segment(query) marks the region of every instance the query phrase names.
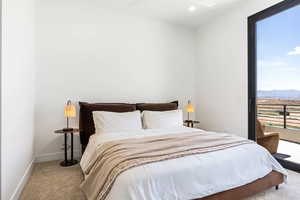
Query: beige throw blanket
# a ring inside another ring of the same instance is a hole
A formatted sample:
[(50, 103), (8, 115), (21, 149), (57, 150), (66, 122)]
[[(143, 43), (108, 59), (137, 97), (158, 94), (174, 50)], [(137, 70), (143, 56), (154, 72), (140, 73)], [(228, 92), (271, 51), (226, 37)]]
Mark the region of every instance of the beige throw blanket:
[(225, 134), (221, 134), (198, 132), (191, 133), (171, 134), (165, 135), (153, 136), (141, 138), (127, 139), (107, 142), (103, 144), (98, 148), (96, 157), (90, 161), (85, 179), (81, 185), (81, 188), (89, 200), (103, 200), (105, 199), (119, 174), (133, 167), (139, 166), (144, 164), (177, 158), (190, 155), (210, 152), (224, 149), (244, 144), (251, 143), (251, 141), (238, 137)]

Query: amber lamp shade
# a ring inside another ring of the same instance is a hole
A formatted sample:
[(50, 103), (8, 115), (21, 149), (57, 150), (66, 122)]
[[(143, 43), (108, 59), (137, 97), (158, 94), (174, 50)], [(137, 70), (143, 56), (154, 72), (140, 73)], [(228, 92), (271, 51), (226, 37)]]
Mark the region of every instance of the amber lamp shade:
[(64, 109), (64, 115), (67, 119), (67, 128), (64, 128), (64, 130), (71, 130), (73, 129), (69, 128), (69, 118), (73, 118), (76, 117), (76, 108), (74, 104), (71, 104), (73, 103), (69, 100), (68, 99), (67, 104)]
[(76, 117), (76, 109), (75, 105), (71, 104), (66, 106), (65, 105), (64, 112), (64, 116), (68, 118), (72, 118)]
[(188, 120), (190, 120), (189, 117), (189, 113), (191, 113), (195, 112), (194, 105), (190, 103), (192, 102), (189, 100), (187, 106), (186, 104), (186, 109), (185, 109), (188, 114)]

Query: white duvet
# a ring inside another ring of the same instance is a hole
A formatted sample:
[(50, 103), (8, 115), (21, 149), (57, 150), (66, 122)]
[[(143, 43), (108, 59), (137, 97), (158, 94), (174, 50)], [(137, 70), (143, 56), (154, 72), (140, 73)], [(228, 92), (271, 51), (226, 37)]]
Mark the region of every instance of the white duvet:
[[(271, 156), (269, 152), (262, 147), (253, 143), (208, 153), (188, 156), (176, 159), (152, 163), (129, 169), (118, 176), (106, 200), (188, 200), (200, 198), (227, 190), (247, 184), (265, 176), (273, 170), (280, 172), (286, 176), (288, 174), (275, 159)], [(130, 138), (150, 136), (164, 134), (190, 132), (199, 131), (199, 129), (195, 129), (183, 127), (178, 128), (156, 129), (136, 131), (118, 132), (91, 136), (88, 145), (80, 163), (82, 170), (85, 173), (89, 159), (94, 155), (96, 148), (101, 148), (101, 144), (108, 141)]]

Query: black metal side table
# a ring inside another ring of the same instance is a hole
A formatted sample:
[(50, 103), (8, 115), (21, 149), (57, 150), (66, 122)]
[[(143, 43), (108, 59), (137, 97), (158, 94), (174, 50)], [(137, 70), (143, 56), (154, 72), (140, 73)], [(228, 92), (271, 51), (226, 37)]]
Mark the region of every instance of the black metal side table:
[[(64, 167), (72, 166), (78, 163), (78, 161), (76, 160), (74, 160), (73, 155), (74, 157), (73, 148), (73, 137), (74, 133), (78, 133), (79, 131), (79, 129), (67, 129), (69, 130), (59, 129), (61, 130), (56, 130), (55, 133), (60, 134), (64, 134), (65, 148), (64, 146), (65, 153), (64, 151), (65, 157), (64, 161), (63, 161), (59, 164)], [(71, 158), (72, 159), (68, 160), (67, 143), (67, 134), (71, 134)]]
[(194, 127), (194, 123), (195, 124), (201, 123), (199, 121), (189, 120), (185, 120), (184, 122), (187, 127), (189, 127), (193, 128)]

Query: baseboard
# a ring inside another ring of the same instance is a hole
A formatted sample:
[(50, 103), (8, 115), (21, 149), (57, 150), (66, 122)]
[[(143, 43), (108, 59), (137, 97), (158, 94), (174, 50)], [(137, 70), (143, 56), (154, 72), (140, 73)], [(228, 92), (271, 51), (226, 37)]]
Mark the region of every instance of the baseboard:
[[(53, 153), (43, 154), (35, 156), (35, 162), (37, 163), (50, 161), (59, 160), (63, 160), (64, 158), (64, 152), (57, 152)], [(79, 150), (74, 150), (74, 158), (76, 159), (80, 159), (81, 157), (81, 150), (77, 149)], [(68, 151), (68, 158), (70, 158), (70, 154)]]
[(25, 186), (28, 181), (28, 180), (32, 173), (34, 162), (34, 160), (32, 160), (26, 170), (23, 176), (17, 186), (15, 190), (10, 199), (11, 200), (17, 200), (19, 199), (22, 192)]

